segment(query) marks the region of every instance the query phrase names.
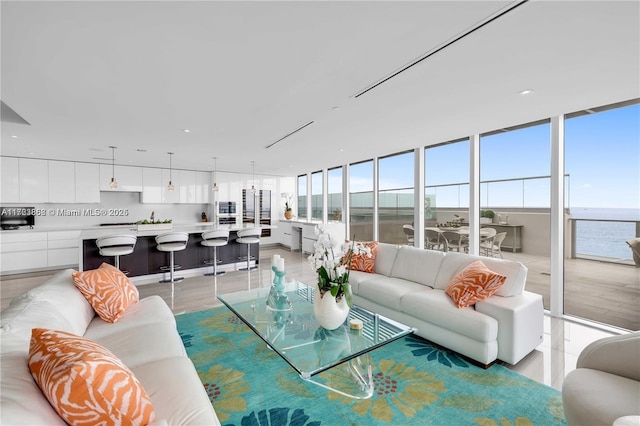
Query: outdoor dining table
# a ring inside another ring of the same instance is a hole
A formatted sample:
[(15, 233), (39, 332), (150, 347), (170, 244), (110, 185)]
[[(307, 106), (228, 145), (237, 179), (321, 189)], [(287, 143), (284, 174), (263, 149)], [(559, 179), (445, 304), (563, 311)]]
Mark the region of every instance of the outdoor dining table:
[[(468, 237), (470, 233), (470, 228), (466, 227), (425, 227), (425, 230), (433, 230), (441, 234), (446, 231), (458, 233), (462, 236)], [(484, 241), (485, 239), (493, 237), (496, 233), (493, 233), (491, 228), (480, 228), (480, 235), (481, 241)], [(446, 251), (448, 250), (447, 245), (445, 245), (443, 250)], [(459, 251), (461, 247), (459, 244), (458, 251)]]

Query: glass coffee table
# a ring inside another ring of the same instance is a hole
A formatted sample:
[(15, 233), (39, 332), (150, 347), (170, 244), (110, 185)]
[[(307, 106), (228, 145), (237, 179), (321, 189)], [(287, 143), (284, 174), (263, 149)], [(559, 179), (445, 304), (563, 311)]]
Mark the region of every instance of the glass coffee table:
[[(272, 288), (261, 288), (221, 295), (217, 297), (248, 326), (275, 352), (297, 371), (302, 379), (345, 396), (358, 399), (370, 398), (374, 391), (371, 361), (367, 354), (371, 351), (411, 333), (414, 329), (357, 306), (352, 306), (348, 318), (342, 326), (335, 330), (326, 330), (317, 324), (313, 312), (313, 300), (315, 289), (297, 281), (292, 281), (285, 284), (285, 291), (277, 304), (267, 302)], [(337, 380), (326, 379), (318, 375), (329, 370), (336, 372), (336, 366), (341, 379)], [(351, 329), (350, 324), (351, 320), (360, 320), (363, 324), (362, 329)]]

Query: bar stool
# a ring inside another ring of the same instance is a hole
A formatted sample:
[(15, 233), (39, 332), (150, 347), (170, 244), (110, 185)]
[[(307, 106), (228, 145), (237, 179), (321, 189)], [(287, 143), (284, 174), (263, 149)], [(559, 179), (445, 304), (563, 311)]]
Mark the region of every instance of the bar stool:
[(213, 264), (213, 273), (205, 273), (204, 276), (221, 275), (226, 271), (217, 271), (217, 265), (218, 261), (217, 252), (217, 247), (224, 246), (228, 244), (229, 234), (229, 230), (211, 230), (213, 231), (208, 231), (201, 234), (202, 239), (201, 245), (208, 247), (213, 247), (214, 251), (214, 256), (213, 260), (204, 261), (204, 263), (208, 265)]
[(133, 253), (137, 241), (137, 237), (133, 235), (109, 235), (111, 236), (106, 236), (96, 239), (96, 244), (99, 250), (100, 255), (105, 256), (115, 256), (115, 267), (120, 270), (120, 265), (119, 256), (126, 255)]
[(251, 258), (250, 249), (251, 244), (255, 244), (260, 242), (260, 237), (262, 232), (262, 228), (247, 228), (249, 229), (238, 230), (237, 233), (238, 238), (235, 240), (239, 243), (243, 244), (247, 244), (247, 268), (239, 268), (239, 270), (246, 271), (257, 269), (257, 266), (250, 267), (250, 262)]
[(186, 250), (189, 234), (184, 232), (169, 232), (156, 236), (155, 239), (158, 251), (169, 252), (170, 254), (170, 279), (166, 280), (161, 280), (160, 283), (165, 283), (169, 282), (173, 283), (184, 279), (184, 277), (174, 278), (175, 265), (174, 254), (177, 251)]

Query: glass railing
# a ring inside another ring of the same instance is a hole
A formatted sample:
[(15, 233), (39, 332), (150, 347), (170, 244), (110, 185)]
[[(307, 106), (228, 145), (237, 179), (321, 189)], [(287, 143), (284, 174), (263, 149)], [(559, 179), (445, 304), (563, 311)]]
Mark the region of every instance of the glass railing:
[(632, 252), (626, 241), (640, 237), (640, 220), (600, 219), (588, 219), (570, 218), (570, 258), (587, 259), (614, 262), (627, 263), (632, 262)]

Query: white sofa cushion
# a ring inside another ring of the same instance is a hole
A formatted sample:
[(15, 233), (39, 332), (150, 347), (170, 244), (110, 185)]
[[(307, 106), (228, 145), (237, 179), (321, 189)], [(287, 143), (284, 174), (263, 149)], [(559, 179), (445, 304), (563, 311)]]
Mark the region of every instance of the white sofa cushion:
[(118, 333), (112, 333), (94, 341), (110, 351), (122, 361), (130, 369), (137, 366), (163, 359), (175, 357), (183, 357), (187, 355), (181, 339), (174, 325), (169, 323), (156, 323), (154, 324), (146, 324), (129, 328)]
[(379, 274), (390, 276), (395, 261), (399, 250), (399, 246), (391, 244), (385, 243), (378, 243), (375, 261), (374, 271)]
[(472, 307), (458, 308), (450, 297), (443, 290), (424, 289), (404, 294), (400, 303), (400, 310), (408, 314), (472, 339), (481, 342), (491, 342), (497, 340), (498, 330), (498, 323), (494, 318), (475, 311)]
[(404, 294), (416, 291), (425, 288), (421, 284), (397, 278), (389, 277), (377, 274), (370, 274), (371, 278), (365, 281), (360, 282), (357, 294), (361, 297), (396, 310), (400, 310), (400, 304), (401, 298)]
[(640, 382), (610, 373), (586, 368), (578, 368), (568, 373), (563, 382), (562, 391), (563, 406), (567, 424), (572, 426), (585, 425), (611, 425), (617, 418), (628, 415), (640, 414), (639, 398), (640, 394)]
[(171, 310), (160, 296), (155, 295), (139, 300), (136, 304), (130, 305), (126, 312), (122, 315), (116, 323), (108, 323), (96, 315), (87, 328), (84, 337), (97, 341), (111, 334), (118, 334), (131, 328), (147, 324), (160, 323), (167, 323), (171, 324), (175, 327), (175, 319)]
[(435, 284), (437, 274), (442, 262), (445, 257), (443, 252), (431, 250), (426, 250), (409, 246), (402, 246), (399, 250), (394, 264), (390, 276), (422, 284), (433, 288)]
[(491, 270), (507, 277), (506, 281), (495, 294), (501, 296), (505, 297), (517, 295), (523, 292), (526, 280), (527, 273), (527, 269), (522, 263), (507, 260), (484, 257), (452, 252), (448, 252), (441, 264), (435, 282), (435, 288), (445, 290), (454, 276), (472, 262), (480, 260)]
[(203, 385), (190, 359), (185, 357), (169, 358), (132, 368), (133, 373), (140, 382), (151, 399), (157, 418), (165, 420), (168, 425), (220, 425), (212, 405), (203, 389)]
[[(52, 303), (27, 297), (8, 307), (2, 311), (0, 330), (1, 328), (3, 343), (7, 334), (20, 342), (20, 350), (28, 352), (32, 328), (50, 328), (69, 332), (73, 333), (74, 327), (56, 308)], [(2, 351), (5, 351), (4, 345), (2, 345)]]
[(32, 299), (40, 301), (45, 301), (51, 304), (59, 314), (67, 320), (72, 328), (69, 330), (64, 330), (80, 336), (84, 334), (87, 327), (95, 315), (95, 311), (86, 299), (73, 283), (72, 277), (73, 269), (67, 269), (57, 273), (45, 283), (28, 291), (20, 296), (13, 299), (11, 305), (19, 304), (24, 299)]
[(372, 278), (375, 274), (359, 271), (355, 271), (351, 270), (349, 274), (349, 282), (352, 288), (353, 293), (357, 294), (359, 290), (359, 284), (362, 282)]
[[(34, 380), (28, 366), (28, 343), (25, 351), (21, 350), (10, 352), (3, 352), (0, 356), (0, 394), (2, 398), (0, 413), (0, 425), (47, 425), (54, 426), (66, 424), (58, 415), (49, 403)], [(7, 336), (3, 335), (3, 347)]]

